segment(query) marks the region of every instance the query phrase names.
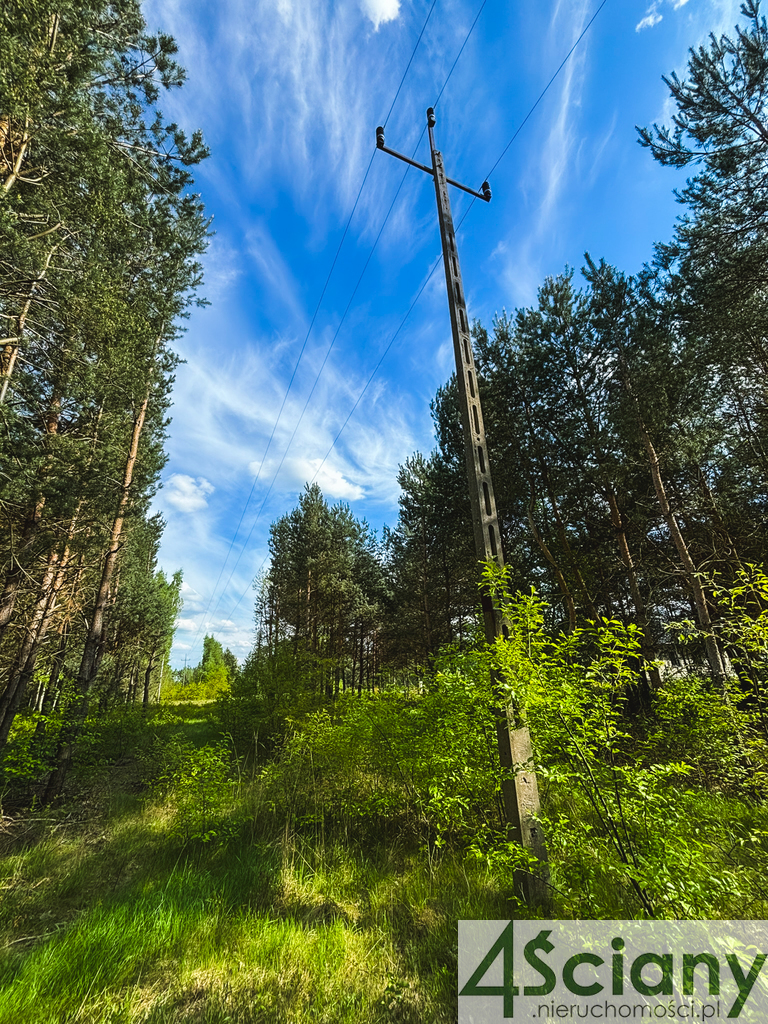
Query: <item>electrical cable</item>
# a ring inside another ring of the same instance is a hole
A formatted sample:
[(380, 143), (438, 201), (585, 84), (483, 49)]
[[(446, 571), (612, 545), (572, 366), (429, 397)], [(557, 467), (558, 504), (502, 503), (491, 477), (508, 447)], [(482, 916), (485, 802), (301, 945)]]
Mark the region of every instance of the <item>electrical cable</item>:
[(283, 411), (286, 407), (286, 403), (298, 371), (300, 363), (316, 318), (331, 281), (331, 277), (338, 261), (340, 252), (346, 238), (348, 230), (361, 196), (376, 156), (376, 149), (371, 156), (365, 175), (359, 188), (353, 206), (346, 223), (330, 269), (321, 293), (314, 308), (314, 311), (306, 333), (295, 365), (286, 389), (280, 409), (274, 421), (274, 424), (259, 464), (259, 468), (254, 477), (248, 497), (242, 511), (236, 527), (233, 532), (231, 540), (215, 584), (202, 617), (201, 623), (191, 645), (194, 649), (212, 603), (228, 561), (244, 520), (259, 479), (259, 474), (269, 451), (276, 430), (283, 415)]
[[(246, 548), (255, 527), (261, 515), (300, 426), (328, 359), (360, 285), (391, 214), (406, 178), (410, 167), (406, 167), (397, 189), (366, 260), (322, 362), (282, 457), (273, 475), (269, 486), (232, 570), (214, 611), (218, 608), (222, 597)], [(413, 151), (414, 156), (427, 128), (424, 127)], [(235, 607), (242, 601), (242, 594)]]
[[(359, 190), (339, 243), (308, 328), (263, 455), (242, 512), (214, 587), (192, 642), (192, 648), (194, 649), (230, 556), (259, 478), (259, 473), (266, 459), (307, 344), (328, 286), (372, 166), (376, 151), (374, 147)], [(384, 121), (385, 126), (392, 112), (436, 4), (437, 0), (433, 0), (399, 83), (393, 99)], [(242, 549), (244, 551), (250, 533)], [(232, 578), (233, 570), (227, 582)]]
[[(443, 254), (439, 254), (407, 311), (385, 349), (354, 404), (317, 469), (309, 484), (313, 483), (332, 451), (379, 369), (394, 343), (438, 266)], [(471, 208), (470, 204), (455, 229), (457, 235)]]
[(587, 32), (608, 0), (602, 1), (590, 20), (580, 34), (567, 54), (520, 124), (484, 179), (489, 180), (491, 175), (503, 158), (533, 113), (536, 109)]
[[(412, 311), (438, 266), (441, 257), (438, 257), (413, 300), (410, 306), (369, 377), (327, 452), (309, 483), (314, 482), (323, 466), (327, 460), (340, 437), (368, 389), (385, 358), (391, 349), (397, 337), (400, 333)], [(598, 15), (607, 2), (607, 0), (602, 1), (590, 20), (580, 34), (566, 56), (553, 74), (540, 94), (518, 127), (489, 172), (486, 176), (486, 180), (490, 179), (491, 175), (503, 158), (520, 133), (524, 126), (530, 118), (549, 89), (552, 85)], [(453, 71), (484, 6), (487, 0), (484, 0), (478, 13), (472, 24), (459, 53), (450, 70), (447, 78), (433, 106), (436, 107), (438, 102)], [(456, 231), (458, 233), (474, 205), (476, 200), (474, 197), (462, 216), (457, 226)], [(230, 613), (230, 617), (240, 604), (247, 591), (247, 588), (241, 595)], [(265, 558), (258, 572), (260, 572), (268, 558)], [(302, 418), (306, 409), (306, 404), (301, 414)], [(423, 135), (423, 132), (417, 144), (417, 149)], [(398, 189), (398, 194), (403, 183), (401, 180), (401, 185)], [(387, 215), (391, 212), (392, 206)]]
[[(608, 0), (602, 0), (592, 17), (580, 34), (571, 48), (525, 116), (489, 172), (485, 176), (485, 181), (489, 180), (493, 172), (499, 164), (551, 86), (554, 82), (584, 36)], [(477, 197), (473, 197), (459, 224), (461, 226), (475, 204)]]
[(404, 72), (395, 95), (388, 112), (382, 123), (385, 127), (391, 114), (401, 90), (403, 84), (408, 71), (414, 58), (415, 54), (436, 4), (437, 0), (433, 1), (410, 58)]
[[(438, 266), (440, 257), (438, 257), (390, 341), (363, 388), (309, 484), (315, 480), (370, 385), (421, 295)], [(487, 175), (485, 180), (489, 179), (492, 172), (496, 168), (531, 116), (604, 6), (608, 0), (603, 0), (599, 6), (524, 118)], [(476, 201), (474, 197), (455, 228), (458, 233)], [(470, 30), (471, 32), (482, 10), (482, 6)], [(456, 64), (456, 60), (449, 73), (449, 78)], [(438, 96), (439, 101), (445, 85)]]
[[(274, 485), (278, 474), (284, 462), (291, 444), (296, 435), (299, 426), (306, 412), (308, 405), (334, 344), (367, 267), (380, 238), (407, 175), (409, 167), (405, 172), (369, 255), (336, 331), (316, 378), (281, 460), (277, 468), (244, 544), (219, 600), (220, 605), (221, 598), (234, 574), (235, 569), (246, 547), (255, 526), (259, 519)], [(386, 355), (390, 350), (422, 292), (431, 278), (439, 262), (439, 258), (434, 264), (412, 304), (381, 357), (331, 446), (316, 471), (310, 483), (314, 481), (331, 452), (341, 434), (358, 405)], [(436, 107), (452, 75), (488, 0), (483, 0), (445, 79), (434, 105)], [(233, 614), (252, 584), (241, 594), (232, 610), (229, 614), (228, 619)], [(435, 6), (436, 0), (434, 0), (428, 13), (422, 33), (417, 41), (417, 45)], [(424, 127), (412, 154), (412, 159), (418, 149), (426, 129)], [(386, 117), (391, 115), (392, 106)]]
[[(407, 311), (393, 335), (340, 428), (314, 475), (309, 482), (310, 486), (316, 479), (366, 392), (405, 324), (407, 320), (438, 266), (441, 258), (442, 253), (435, 261)], [(252, 581), (249, 588), (259, 576), (269, 557), (268, 554), (263, 560)], [(247, 589), (240, 596), (229, 614), (230, 617), (236, 610), (247, 592)], [(456, 230), (458, 231), (464, 218), (463, 217)]]
[(437, 108), (440, 99), (466, 46), (477, 22), (486, 4), (487, 0), (483, 0), (481, 5), (458, 53), (438, 95), (433, 105), (433, 110)]

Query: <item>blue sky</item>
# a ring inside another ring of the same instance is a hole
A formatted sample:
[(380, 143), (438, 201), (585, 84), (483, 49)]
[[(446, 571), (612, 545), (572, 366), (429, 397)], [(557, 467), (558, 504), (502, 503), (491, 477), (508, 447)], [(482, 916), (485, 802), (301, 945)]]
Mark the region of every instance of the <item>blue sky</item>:
[[(174, 666), (199, 662), (204, 634), (212, 632), (241, 659), (252, 644), (254, 575), (265, 566), (270, 522), (294, 507), (305, 483), (315, 477), (329, 501), (342, 499), (376, 528), (397, 521), (397, 467), (413, 452), (434, 447), (429, 401), (452, 371), (452, 349), (442, 267), (434, 274), (388, 352), (387, 348), (440, 251), (432, 181), (425, 173), (409, 169), (354, 298), (353, 291), (403, 177), (406, 165), (377, 151), (311, 332), (312, 318), (375, 145), (375, 129), (385, 118), (433, 0), (151, 0), (144, 8), (149, 27), (174, 34), (189, 78), (183, 89), (163, 98), (163, 114), (188, 129), (201, 128), (212, 153), (195, 175), (216, 233), (205, 257), (207, 307), (194, 310), (177, 349), (186, 362), (177, 371), (166, 470), (155, 504), (168, 521), (159, 562), (169, 572), (184, 570), (184, 605), (174, 647)], [(659, 167), (637, 143), (634, 125), (670, 120), (672, 110), (661, 74), (685, 70), (687, 50), (738, 22), (738, 0), (609, 0), (491, 177), (492, 203), (475, 203), (458, 236), (469, 315), (489, 324), (495, 312), (533, 303), (545, 277), (582, 264), (585, 250), (633, 273), (651, 256), (653, 241), (669, 239), (679, 209), (671, 191), (685, 182), (679, 172)], [(437, 106), (436, 138), (450, 176), (477, 188), (599, 5), (600, 0), (488, 0)], [(410, 155), (483, 0), (438, 0), (386, 127), (387, 145)], [(453, 189), (453, 217), (458, 224), (472, 199)], [(383, 355), (384, 359), (335, 446), (333, 441)], [(430, 163), (425, 134), (415, 158)], [(286, 391), (306, 338), (306, 346), (286, 399)]]

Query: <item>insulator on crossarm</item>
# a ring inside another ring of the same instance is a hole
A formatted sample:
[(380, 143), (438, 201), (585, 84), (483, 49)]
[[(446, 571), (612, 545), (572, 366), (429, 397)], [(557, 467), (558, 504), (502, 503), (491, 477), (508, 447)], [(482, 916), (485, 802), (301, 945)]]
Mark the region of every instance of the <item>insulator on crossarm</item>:
[(379, 125), (376, 130), (376, 142), (377, 148), (383, 148), (385, 144), (384, 127)]
[(482, 183), (481, 190), (485, 201), (490, 202), (492, 195), (489, 183), (487, 180)]

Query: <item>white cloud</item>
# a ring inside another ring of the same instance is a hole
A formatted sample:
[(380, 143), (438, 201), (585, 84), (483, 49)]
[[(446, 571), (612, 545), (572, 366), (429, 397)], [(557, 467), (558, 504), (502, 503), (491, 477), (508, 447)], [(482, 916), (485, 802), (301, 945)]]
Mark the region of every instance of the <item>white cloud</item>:
[[(270, 495), (266, 493), (298, 420), (349, 293), (346, 278), (357, 275), (403, 172), (398, 161), (375, 159), (346, 242), (279, 422), (275, 422), (325, 274), (358, 190), (374, 145), (373, 128), (385, 118), (425, 13), (398, 0), (348, 0), (332, 5), (296, 0), (226, 0), (213, 8), (178, 0), (148, 0), (143, 8), (150, 25), (173, 33), (190, 76), (184, 89), (163, 95), (163, 113), (189, 130), (201, 127), (214, 156), (195, 170), (200, 189), (217, 207), (217, 234), (204, 258), (210, 309), (196, 311), (177, 347), (185, 362), (177, 368), (167, 485), (156, 500), (160, 511), (193, 513), (168, 528), (163, 543), (163, 563), (170, 573), (183, 564), (186, 581), (184, 620), (195, 620), (189, 635), (181, 625), (178, 648), (197, 658), (204, 633), (222, 613), (239, 623), (238, 649), (248, 646), (251, 629), (251, 580), (264, 563), (269, 522), (295, 504), (297, 493), (314, 476), (400, 317), (398, 311), (377, 309), (366, 291), (379, 261), (374, 262), (304, 415)], [(451, 370), (448, 327), (439, 332), (440, 356), (414, 368), (421, 383), (417, 412), (408, 389), (383, 384), (397, 359), (414, 364), (419, 355), (403, 343), (411, 322), (316, 478), (329, 501), (363, 502), (356, 515), (395, 517), (398, 465), (417, 448), (427, 451), (433, 442), (427, 406), (434, 387)], [(424, 112), (462, 44), (475, 8), (457, 20), (433, 17), (389, 122), (392, 146), (410, 152), (423, 128)], [(379, 245), (378, 256), (415, 252), (428, 231), (434, 240), (434, 213), (424, 178), (411, 171)], [(442, 274), (436, 273), (419, 305), (439, 291), (440, 323), (446, 322)], [(444, 99), (443, 142), (454, 153), (449, 136), (451, 88)], [(452, 81), (455, 88), (473, 53), (468, 46)], [(248, 468), (265, 461), (245, 512), (253, 475)], [(290, 207), (291, 220), (281, 220), (281, 211)]]
[(186, 614), (200, 612), (203, 602), (203, 600), (199, 592), (192, 587), (185, 579), (181, 586), (181, 594), (184, 610), (188, 613)]
[[(414, 41), (412, 30), (388, 34), (385, 52), (373, 33), (361, 31), (361, 10), (375, 29), (404, 15), (401, 0), (360, 0), (356, 3), (321, 4), (298, 0), (223, 0), (212, 19), (205, 6), (177, 0), (148, 0), (143, 9), (149, 24), (173, 33), (190, 74), (184, 90), (163, 96), (163, 112), (189, 130), (201, 127), (215, 158), (202, 164), (196, 174), (203, 186), (209, 184), (250, 222), (256, 200), (270, 210), (281, 192), (290, 192), (296, 208), (312, 227), (311, 246), (325, 245), (327, 232), (336, 228), (336, 217), (349, 214), (373, 147), (373, 128), (387, 112)], [(434, 68), (447, 52), (455, 56), (457, 45), (453, 19), (445, 18), (443, 27), (433, 18), (430, 42), (424, 41), (395, 110), (409, 123), (423, 120), (422, 89), (434, 90)], [(357, 209), (356, 222), (380, 221), (381, 197), (373, 178)]]
[[(660, 22), (663, 16), (658, 12), (659, 2), (653, 2), (648, 9), (645, 16), (636, 26), (635, 31), (639, 32), (647, 28), (651, 28)], [(687, 0), (682, 0), (683, 4)], [(674, 6), (680, 6), (679, 3)]]
[[(318, 484), (325, 497), (352, 501), (359, 500), (365, 496), (364, 489), (347, 478), (344, 472), (327, 462), (323, 464), (321, 457), (312, 458), (300, 455), (286, 457), (274, 482), (280, 491), (297, 491), (303, 489), (304, 485), (312, 481)], [(265, 484), (276, 473), (279, 459), (265, 463), (261, 479)], [(254, 461), (248, 468), (254, 475), (258, 472), (260, 464)]]
[[(531, 177), (529, 185), (538, 205), (538, 214), (535, 238), (529, 240), (528, 245), (534, 245), (536, 240), (549, 235), (556, 230), (557, 213), (562, 195), (573, 172), (574, 163), (573, 154), (580, 131), (580, 111), (588, 49), (582, 46), (571, 56), (558, 81), (559, 98), (549, 120), (550, 128), (540, 150), (540, 161), (531, 164)], [(552, 48), (559, 54), (564, 38), (578, 38), (584, 26), (589, 9), (586, 3), (565, 5), (559, 2), (550, 23), (550, 37)]]
[(314, 476), (323, 493), (340, 499), (353, 501), (362, 499), (365, 495), (364, 489), (348, 480), (340, 470), (326, 463), (321, 466), (321, 459), (311, 459), (308, 464), (312, 471), (310, 478)]
[(203, 260), (205, 271), (205, 284), (204, 291), (209, 302), (221, 301), (243, 273), (242, 261), (233, 246), (225, 242), (215, 234), (211, 239)]
[(364, 13), (369, 17), (373, 24), (376, 31), (381, 24), (394, 20), (399, 16), (400, 6), (400, 0), (362, 0), (361, 6)]
[(207, 507), (206, 497), (213, 493), (215, 489), (211, 483), (203, 477), (193, 478), (184, 474), (177, 473), (170, 477), (165, 486), (165, 502), (182, 512), (192, 512)]
[(194, 630), (197, 626), (197, 622), (194, 618), (186, 617), (179, 617), (175, 622), (175, 628), (185, 630)]
[(282, 306), (290, 312), (295, 321), (303, 325), (304, 312), (297, 296), (297, 289), (294, 277), (283, 255), (268, 230), (262, 222), (256, 222), (250, 226), (246, 234), (246, 243), (247, 251), (253, 262), (265, 294), (272, 294)]
[[(514, 241), (504, 240), (494, 247), (488, 262), (500, 283), (500, 292), (512, 306), (524, 306), (534, 303), (545, 272), (542, 254), (556, 247), (563, 232), (562, 220), (563, 198), (582, 174), (579, 157), (587, 134), (582, 106), (582, 100), (592, 60), (588, 35), (573, 53), (558, 77), (532, 130), (539, 133), (534, 149), (538, 156), (527, 161), (521, 175), (522, 204), (529, 218), (529, 229)], [(546, 43), (547, 63), (556, 67), (565, 46), (579, 37), (593, 9), (585, 2), (558, 0), (550, 20)]]
[(689, 0), (672, 0), (674, 9), (676, 10), (685, 5)]

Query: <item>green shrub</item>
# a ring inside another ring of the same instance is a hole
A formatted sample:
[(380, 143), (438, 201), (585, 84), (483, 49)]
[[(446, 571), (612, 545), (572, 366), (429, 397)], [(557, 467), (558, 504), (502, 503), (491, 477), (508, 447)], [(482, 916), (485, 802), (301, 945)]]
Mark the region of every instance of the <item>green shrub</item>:
[(553, 639), (544, 630), (544, 604), (533, 594), (508, 597), (505, 573), (489, 565), (486, 575), (507, 621), (509, 638), (496, 641), (491, 662), (501, 677), (502, 699), (530, 724), (539, 776), (543, 786), (543, 823), (552, 856), (553, 878), (565, 916), (614, 917), (639, 916), (718, 917), (757, 899), (759, 878), (768, 866), (763, 842), (765, 813), (761, 808), (746, 822), (732, 823), (703, 792), (690, 789), (693, 781), (743, 793), (745, 767), (739, 745), (740, 729), (749, 724), (720, 694), (717, 698), (700, 680), (669, 680), (655, 697), (656, 721), (648, 732), (644, 721), (632, 721), (627, 710), (628, 695), (637, 682), (637, 666), (642, 664), (639, 629), (610, 619)]
[(230, 819), (235, 787), (235, 768), (231, 752), (225, 743), (197, 747), (182, 738), (173, 737), (167, 741), (156, 741), (146, 759), (148, 780), (154, 793), (173, 805), (172, 832), (182, 838), (185, 843), (195, 840), (206, 842), (224, 840), (240, 827)]

